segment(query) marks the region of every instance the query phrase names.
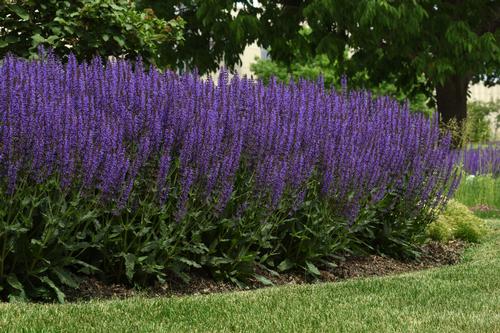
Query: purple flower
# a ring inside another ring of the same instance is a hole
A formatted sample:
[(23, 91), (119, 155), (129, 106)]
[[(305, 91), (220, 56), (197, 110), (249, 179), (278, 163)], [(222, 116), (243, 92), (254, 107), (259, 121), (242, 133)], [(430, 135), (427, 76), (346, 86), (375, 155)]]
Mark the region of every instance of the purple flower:
[(99, 58), (80, 64), (71, 55), (65, 65), (50, 52), (44, 51), (42, 61), (30, 61), (8, 56), (0, 65), (0, 189), (13, 192), (19, 178), (42, 182), (57, 176), (63, 188), (100, 196), (102, 203), (133, 207), (131, 201), (156, 196), (155, 204), (177, 207), (171, 219), (183, 219), (191, 202), (202, 205), (208, 213), (238, 216), (237, 207), (267, 207), (270, 214), (285, 201), (291, 213), (300, 210), (304, 198), (316, 197), (327, 202), (332, 214), (340, 215), (352, 223), (387, 196), (394, 196), (393, 208), (403, 203), (409, 212), (441, 206), (460, 182), (456, 167), (460, 161), (467, 172), (499, 174), (500, 155), (496, 146), (455, 152), (450, 149), (450, 137), (441, 135), (436, 117), (429, 119), (421, 115), (410, 113), (407, 105), (401, 105), (387, 96), (375, 98), (368, 92), (348, 90), (345, 77), (340, 91), (325, 89), (321, 80), (314, 82), (300, 79), (287, 85), (271, 79), (270, 84), (230, 75), (223, 69), (216, 84), (210, 79), (203, 81), (197, 73), (178, 74), (168, 71), (161, 73), (153, 68), (146, 70), (140, 61), (134, 65), (122, 59), (104, 64)]

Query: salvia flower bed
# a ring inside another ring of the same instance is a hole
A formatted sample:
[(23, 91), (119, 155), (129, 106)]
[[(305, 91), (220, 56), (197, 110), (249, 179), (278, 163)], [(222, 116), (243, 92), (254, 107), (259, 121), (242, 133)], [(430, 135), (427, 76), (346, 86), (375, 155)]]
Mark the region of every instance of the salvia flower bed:
[(65, 298), (59, 287), (62, 283), (75, 288), (81, 275), (95, 275), (100, 279), (141, 285), (161, 282), (171, 273), (188, 280), (190, 269), (206, 270), (214, 277), (227, 279), (240, 284), (255, 273), (256, 266), (274, 273), (299, 268), (313, 275), (318, 273), (318, 266), (331, 265), (339, 255), (349, 252), (381, 252), (396, 255), (412, 255), (428, 224), (453, 192), (459, 180), (455, 154), (451, 153), (449, 136), (441, 133), (436, 119), (410, 113), (407, 107), (387, 97), (375, 98), (367, 91), (333, 90), (324, 88), (323, 82), (298, 81), (283, 85), (272, 80), (269, 85), (221, 72), (217, 83), (193, 73), (162, 72), (120, 60), (104, 63), (98, 58), (89, 63), (78, 63), (71, 55), (64, 64), (49, 52), (40, 52), (40, 60), (29, 61), (7, 56), (0, 65), (0, 291), (3, 298)]

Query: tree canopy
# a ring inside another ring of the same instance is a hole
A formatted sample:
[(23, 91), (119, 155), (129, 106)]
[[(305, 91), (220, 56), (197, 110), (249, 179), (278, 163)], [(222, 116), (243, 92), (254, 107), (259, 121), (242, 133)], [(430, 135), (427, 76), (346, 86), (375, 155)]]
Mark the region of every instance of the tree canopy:
[(213, 0), (137, 0), (137, 6), (142, 9), (151, 9), (159, 17), (165, 18), (179, 16), (187, 22), (184, 28), (184, 43), (173, 50), (168, 44), (160, 45), (161, 65), (165, 66), (190, 69), (196, 69), (203, 73), (217, 70), (222, 62), (229, 68), (240, 62), (240, 56), (246, 46), (257, 39), (257, 33), (260, 29), (260, 23), (258, 17), (259, 9), (250, 4), (253, 1)]
[(184, 22), (181, 18), (160, 19), (151, 11), (142, 11), (137, 10), (134, 3), (126, 0), (78, 0), (66, 1), (48, 0), (44, 1), (16, 0), (0, 0), (0, 58), (9, 52), (22, 57), (36, 57), (38, 45), (50, 46), (57, 55), (64, 56), (72, 52), (80, 60), (89, 59), (96, 55), (105, 56), (123, 56), (132, 58), (141, 55), (146, 62), (156, 63), (158, 59), (158, 46), (162, 41), (171, 46), (182, 41), (182, 29)]

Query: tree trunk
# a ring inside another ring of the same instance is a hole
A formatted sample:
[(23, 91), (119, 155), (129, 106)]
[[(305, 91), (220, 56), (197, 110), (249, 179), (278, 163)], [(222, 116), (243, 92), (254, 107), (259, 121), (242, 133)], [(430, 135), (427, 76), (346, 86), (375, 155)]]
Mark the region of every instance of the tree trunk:
[(467, 111), (467, 91), (469, 80), (465, 75), (453, 75), (448, 78), (443, 85), (437, 85), (436, 90), (437, 108), (442, 123), (447, 124), (454, 118), (460, 125), (466, 119)]

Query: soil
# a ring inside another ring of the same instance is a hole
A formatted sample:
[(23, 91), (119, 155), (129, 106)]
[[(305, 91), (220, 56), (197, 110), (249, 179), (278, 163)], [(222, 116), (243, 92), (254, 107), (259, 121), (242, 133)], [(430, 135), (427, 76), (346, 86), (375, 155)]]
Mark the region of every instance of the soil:
[[(265, 277), (275, 285), (289, 285), (319, 282), (329, 282), (362, 277), (390, 275), (442, 266), (455, 264), (459, 262), (467, 243), (460, 241), (452, 241), (446, 244), (431, 242), (421, 247), (422, 253), (418, 260), (399, 260), (384, 256), (375, 255), (347, 257), (344, 261), (338, 262), (336, 267), (325, 270), (320, 270), (321, 276), (313, 280), (303, 273), (295, 272), (283, 273), (278, 276), (273, 275), (261, 269), (256, 269), (256, 273)], [(68, 301), (73, 302), (94, 299), (125, 298), (137, 295), (158, 296), (170, 296), (195, 295), (262, 288), (267, 286), (255, 279), (251, 279), (244, 288), (229, 282), (213, 280), (208, 274), (200, 272), (191, 275), (191, 281), (187, 284), (175, 278), (147, 290), (138, 290), (122, 284), (107, 284), (94, 278), (86, 278), (80, 285), (79, 289), (72, 289), (64, 290)]]
[(494, 212), (498, 213), (500, 212), (499, 210), (484, 204), (478, 204), (478, 205), (471, 207), (469, 207), (470, 210), (474, 212)]

